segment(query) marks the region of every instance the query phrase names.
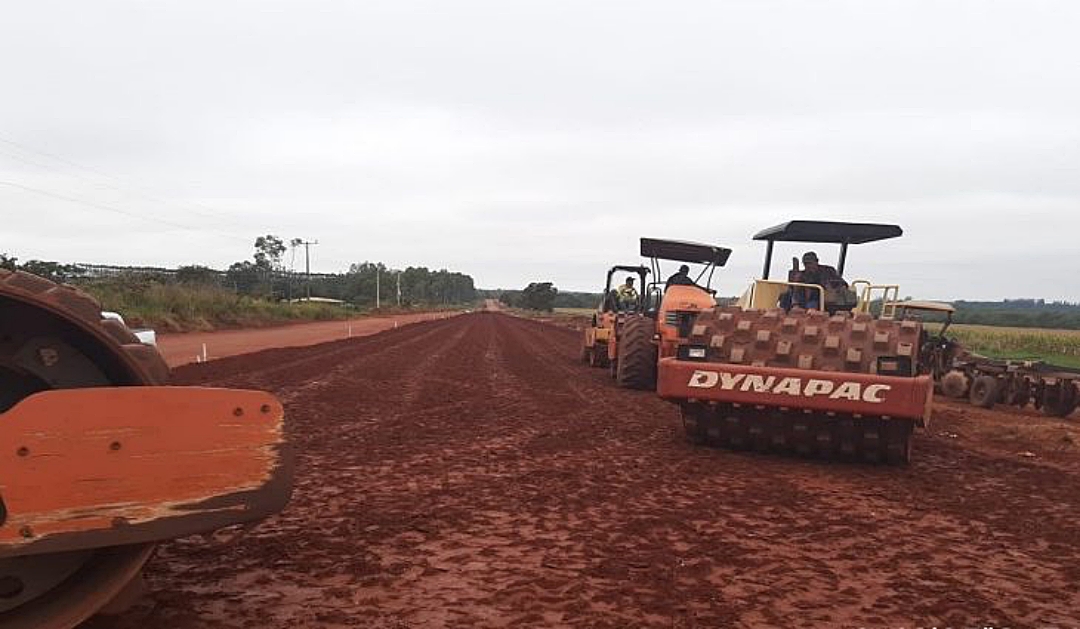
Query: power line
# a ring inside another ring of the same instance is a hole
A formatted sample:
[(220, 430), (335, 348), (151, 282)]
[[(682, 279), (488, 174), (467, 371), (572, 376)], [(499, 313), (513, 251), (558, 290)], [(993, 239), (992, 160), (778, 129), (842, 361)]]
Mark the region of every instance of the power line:
[[(146, 221), (159, 223), (178, 229), (206, 234), (208, 230), (193, 227), (173, 222), (153, 216), (149, 216), (129, 211), (109, 205), (99, 203), (48, 191), (14, 182), (0, 180), (0, 185), (6, 186), (65, 201), (111, 212)], [(247, 242), (247, 238), (220, 232), (210, 232), (225, 237), (240, 240)]]
[(138, 195), (157, 203), (178, 206), (196, 214), (209, 218), (220, 219), (225, 212), (205, 205), (193, 202), (182, 202), (162, 198), (127, 184), (119, 178), (96, 168), (82, 164), (55, 154), (30, 147), (0, 135), (0, 143), (15, 147), (21, 151), (54, 160), (75, 168), (93, 173), (99, 177), (115, 182), (115, 185), (95, 180), (78, 173), (66, 173), (53, 166), (34, 161), (8, 151), (4, 152), (8, 157), (63, 174), (72, 174), (81, 179), (121, 192)]

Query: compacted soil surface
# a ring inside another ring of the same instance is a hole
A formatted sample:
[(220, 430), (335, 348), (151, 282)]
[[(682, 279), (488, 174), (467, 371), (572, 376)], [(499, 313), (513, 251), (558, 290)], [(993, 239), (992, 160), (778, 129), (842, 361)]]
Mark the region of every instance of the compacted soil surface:
[(157, 339), (158, 349), (171, 367), (202, 361), (205, 347), (207, 361), (266, 349), (309, 345), (358, 336), (364, 336), (413, 323), (448, 317), (448, 313), (404, 313), (395, 315), (363, 317), (354, 319), (292, 324), (262, 328), (162, 334)]
[(234, 531), (162, 544), (147, 568), (148, 595), (120, 617), (90, 621), (94, 628), (497, 627), (725, 627), (730, 626), (993, 627), (1080, 626), (1080, 474), (1076, 422), (1044, 419), (1032, 411), (985, 411), (951, 403), (936, 406), (934, 424), (916, 438), (914, 462), (908, 467), (877, 467), (758, 455), (692, 446), (684, 440), (677, 408), (648, 393), (615, 389), (605, 371), (578, 364), (578, 332), (497, 313), (476, 313), (310, 347), (271, 350), (181, 368), (174, 374), (179, 383), (270, 389), (286, 403), (289, 437), (298, 454), (295, 494), (286, 511), (243, 536)]

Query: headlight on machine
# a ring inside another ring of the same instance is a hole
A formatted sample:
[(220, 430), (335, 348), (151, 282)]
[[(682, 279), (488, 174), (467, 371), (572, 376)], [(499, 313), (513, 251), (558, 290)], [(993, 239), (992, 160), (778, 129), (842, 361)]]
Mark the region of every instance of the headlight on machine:
[(707, 349), (705, 346), (697, 345), (681, 345), (677, 351), (677, 358), (681, 360), (696, 361), (705, 361), (707, 358)]

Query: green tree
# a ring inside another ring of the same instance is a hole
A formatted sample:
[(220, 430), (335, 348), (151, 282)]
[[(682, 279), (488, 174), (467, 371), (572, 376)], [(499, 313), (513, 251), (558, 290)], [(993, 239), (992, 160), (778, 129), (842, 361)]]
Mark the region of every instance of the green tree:
[(554, 309), (554, 303), (559, 290), (550, 282), (542, 282), (538, 283), (534, 282), (529, 284), (522, 292), (521, 297), (521, 306), (531, 310), (550, 312)]
[(176, 269), (175, 278), (176, 282), (184, 284), (215, 285), (219, 284), (219, 272), (208, 267), (197, 265), (180, 266)]
[(516, 307), (520, 305), (520, 291), (503, 291), (498, 295), (498, 300), (503, 304), (509, 307)]
[(255, 250), (254, 259), (257, 266), (271, 270), (276, 270), (280, 268), (282, 257), (286, 250), (286, 247), (282, 239), (273, 235), (259, 236), (255, 241)]
[(70, 264), (63, 264), (53, 261), (30, 260), (20, 266), (21, 270), (43, 277), (52, 281), (61, 283), (68, 282), (82, 275), (82, 271), (78, 266)]
[(6, 269), (12, 271), (17, 270), (17, 258), (9, 255), (5, 253), (0, 253), (0, 268)]
[[(275, 296), (275, 275), (279, 275), (282, 268), (282, 259), (286, 249), (284, 241), (278, 237), (273, 235), (259, 236), (255, 241), (254, 264), (262, 281), (257, 288), (258, 292), (271, 296)], [(283, 294), (287, 287), (283, 279), (279, 286)]]
[(261, 270), (255, 263), (248, 261), (240, 261), (231, 265), (226, 272), (226, 281), (236, 292), (246, 294), (253, 294), (258, 292), (260, 285), (262, 281)]

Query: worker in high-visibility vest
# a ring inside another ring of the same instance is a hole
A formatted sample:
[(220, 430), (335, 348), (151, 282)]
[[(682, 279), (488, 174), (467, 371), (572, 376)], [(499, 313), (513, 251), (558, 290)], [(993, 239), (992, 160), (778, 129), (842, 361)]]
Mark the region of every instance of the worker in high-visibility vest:
[(616, 294), (620, 309), (634, 308), (639, 300), (639, 295), (634, 286), (634, 278), (631, 276), (627, 276), (624, 283), (616, 289)]

